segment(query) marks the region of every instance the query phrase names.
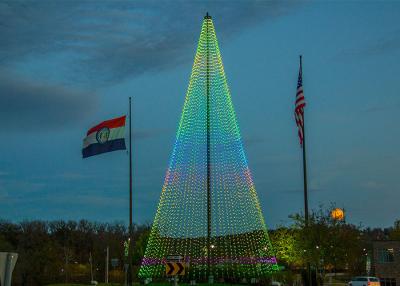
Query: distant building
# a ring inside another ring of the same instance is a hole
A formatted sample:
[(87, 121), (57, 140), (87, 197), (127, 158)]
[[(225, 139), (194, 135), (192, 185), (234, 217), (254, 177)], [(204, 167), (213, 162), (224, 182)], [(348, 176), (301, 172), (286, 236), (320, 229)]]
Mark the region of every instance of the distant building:
[(381, 280), (381, 286), (400, 286), (400, 241), (382, 240), (384, 241), (373, 241), (373, 251), (375, 274)]

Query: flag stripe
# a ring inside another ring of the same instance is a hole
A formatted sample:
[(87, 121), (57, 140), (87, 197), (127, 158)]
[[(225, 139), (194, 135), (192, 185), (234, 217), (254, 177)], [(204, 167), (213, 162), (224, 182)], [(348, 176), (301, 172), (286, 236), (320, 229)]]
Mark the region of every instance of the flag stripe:
[(125, 126), (126, 115), (121, 117), (117, 118), (101, 122), (101, 123), (93, 127), (87, 132), (87, 136), (91, 134), (92, 133), (96, 132), (101, 129), (105, 127), (112, 128), (122, 127)]
[(124, 137), (119, 139), (112, 140), (104, 143), (103, 144), (99, 143), (92, 144), (82, 150), (83, 159), (94, 155), (119, 150), (124, 150), (126, 149)]

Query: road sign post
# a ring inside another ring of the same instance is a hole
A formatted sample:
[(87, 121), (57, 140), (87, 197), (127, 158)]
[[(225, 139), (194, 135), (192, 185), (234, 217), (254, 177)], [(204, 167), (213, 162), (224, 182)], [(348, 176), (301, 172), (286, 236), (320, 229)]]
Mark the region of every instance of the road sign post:
[(181, 276), (185, 275), (185, 268), (186, 264), (184, 261), (184, 257), (180, 255), (170, 255), (166, 257), (166, 264), (165, 262), (166, 270), (166, 275), (169, 276), (173, 276), (174, 282), (174, 286), (178, 286), (177, 281), (178, 283), (178, 276), (181, 275)]
[(366, 261), (366, 268), (367, 276), (371, 275), (370, 274), (371, 268), (371, 259), (369, 255), (368, 254)]
[(12, 275), (16, 262), (18, 258), (18, 254), (16, 253), (0, 252), (0, 285), (5, 286), (11, 286)]

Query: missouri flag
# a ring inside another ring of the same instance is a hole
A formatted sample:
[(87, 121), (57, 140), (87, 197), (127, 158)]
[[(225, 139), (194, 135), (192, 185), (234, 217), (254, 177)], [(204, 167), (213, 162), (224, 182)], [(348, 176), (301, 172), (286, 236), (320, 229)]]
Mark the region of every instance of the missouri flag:
[(97, 125), (89, 129), (86, 136), (83, 141), (83, 145), (82, 154), (83, 158), (84, 158), (104, 153), (119, 150), (126, 150), (125, 139), (125, 126), (126, 116), (121, 117), (115, 118), (110, 120), (104, 121)]

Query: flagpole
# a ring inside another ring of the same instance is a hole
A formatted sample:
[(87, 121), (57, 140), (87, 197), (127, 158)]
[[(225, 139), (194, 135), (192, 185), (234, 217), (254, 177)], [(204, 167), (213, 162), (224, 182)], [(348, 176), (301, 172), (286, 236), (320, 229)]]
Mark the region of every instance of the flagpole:
[[(305, 221), (305, 225), (308, 226), (309, 222), (308, 200), (307, 178), (306, 156), (306, 147), (305, 143), (306, 139), (305, 132), (305, 118), (304, 111), (302, 116), (303, 120), (303, 124), (302, 129), (303, 137), (302, 141), (303, 161), (303, 172), (304, 192), (304, 203)], [(302, 55), (300, 55), (300, 69), (302, 75)]]
[[(302, 123), (303, 121), (302, 128), (302, 143), (303, 165), (303, 176), (304, 198), (304, 208), (305, 224), (305, 228), (308, 228), (309, 224), (309, 219), (308, 200), (308, 196), (307, 175), (306, 154), (306, 145), (305, 140), (306, 142), (305, 129), (305, 116), (303, 111), (302, 118)], [(307, 266), (308, 286), (312, 286), (312, 279), (310, 263), (308, 262), (307, 261)], [(300, 71), (302, 77), (302, 55), (300, 55)]]
[(132, 138), (131, 125), (132, 127), (131, 121), (132, 123), (131, 116), (131, 97), (129, 97), (129, 228), (128, 257), (128, 268), (128, 285), (131, 286), (133, 285), (132, 280), (132, 260), (133, 240), (133, 235), (132, 214)]

